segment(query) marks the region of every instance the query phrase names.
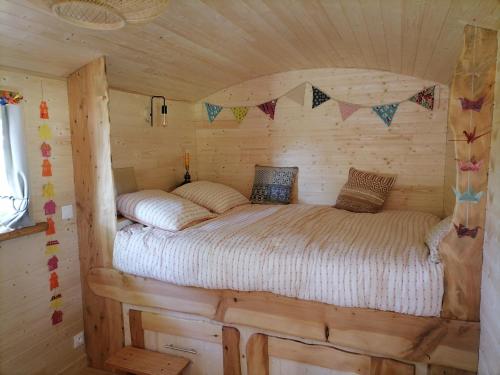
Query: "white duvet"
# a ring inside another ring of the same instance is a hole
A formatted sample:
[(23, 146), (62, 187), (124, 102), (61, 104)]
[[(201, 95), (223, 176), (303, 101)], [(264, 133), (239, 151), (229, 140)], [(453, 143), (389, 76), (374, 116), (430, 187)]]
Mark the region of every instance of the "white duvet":
[(370, 308), (424, 316), (438, 316), (440, 311), (443, 292), (443, 270), (441, 265), (430, 262), (424, 240), (426, 230), (440, 221), (436, 216), (425, 213), (405, 211), (387, 211), (376, 214), (351, 213), (326, 206), (302, 205), (271, 206), (266, 205), (246, 205), (233, 209), (219, 217), (178, 232), (169, 232), (136, 224), (127, 227), (118, 232), (115, 241), (113, 260), (115, 268), (128, 273), (176, 284), (214, 289), (230, 289), (242, 291), (265, 291), (306, 300), (312, 300), (340, 306)]

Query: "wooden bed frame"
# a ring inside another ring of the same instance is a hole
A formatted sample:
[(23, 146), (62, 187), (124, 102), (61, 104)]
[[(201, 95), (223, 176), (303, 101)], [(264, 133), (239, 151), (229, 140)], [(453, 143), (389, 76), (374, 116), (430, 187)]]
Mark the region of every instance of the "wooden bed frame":
[[(453, 229), (441, 244), (441, 253), (445, 271), (445, 292), (441, 318), (427, 318), (359, 308), (345, 308), (277, 296), (269, 293), (224, 291), (182, 287), (119, 273), (112, 269), (112, 245), (116, 228), (114, 195), (109, 134), (108, 93), (104, 58), (100, 58), (72, 74), (68, 80), (74, 170), (86, 345), (89, 362), (92, 367), (104, 368), (104, 360), (124, 346), (122, 303), (153, 307), (198, 315), (226, 324), (239, 324), (297, 337), (315, 340), (355, 352), (413, 362), (421, 362), (473, 371), (477, 369), (479, 337), (479, 312), (483, 233), (482, 229), (476, 238), (466, 237), (458, 238)], [(449, 124), (457, 139), (461, 139), (471, 115), (478, 129), (483, 131), (491, 128), (497, 41), (496, 32), (466, 25), (463, 50), (458, 63), (450, 91)], [(474, 142), (474, 156), (488, 165), (490, 136), (486, 135)], [(481, 112), (462, 111), (458, 98), (465, 97), (475, 99), (484, 96), (485, 100)], [(469, 213), (469, 222), (484, 229), (485, 201), (485, 197)], [(487, 170), (484, 168), (470, 177), (475, 191), (487, 191)], [(468, 149), (468, 142), (455, 142), (456, 158), (465, 160)], [(453, 217), (456, 224), (465, 222), (465, 209), (457, 203)], [(474, 78), (474, 93), (470, 88)]]
[(368, 309), (338, 307), (331, 305), (285, 297), (263, 292), (239, 292), (228, 290), (214, 290), (190, 287), (184, 287), (122, 273), (110, 268), (94, 268), (89, 272), (87, 281), (90, 288), (96, 295), (127, 304), (158, 308), (202, 316), (221, 323), (253, 327), (259, 329), (330, 344), (355, 352), (414, 362), (421, 362), (463, 369), (472, 371), (477, 368), (479, 337), (479, 323), (428, 317), (422, 317)]

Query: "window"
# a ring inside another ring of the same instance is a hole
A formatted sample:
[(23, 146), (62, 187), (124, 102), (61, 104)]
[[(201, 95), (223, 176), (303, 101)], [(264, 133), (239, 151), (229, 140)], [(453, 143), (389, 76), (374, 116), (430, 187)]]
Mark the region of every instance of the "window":
[(33, 225), (33, 223), (29, 216), (28, 210), (30, 197), (26, 151), (24, 137), (22, 114), (22, 108), (20, 104), (22, 97), (18, 94), (3, 91), (0, 95), (0, 140), (1, 144), (0, 161), (0, 232), (21, 228)]

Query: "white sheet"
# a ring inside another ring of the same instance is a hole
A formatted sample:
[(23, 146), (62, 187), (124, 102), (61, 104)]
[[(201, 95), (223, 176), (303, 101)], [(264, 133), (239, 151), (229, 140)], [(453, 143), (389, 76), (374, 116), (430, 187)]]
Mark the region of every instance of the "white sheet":
[(285, 296), (317, 301), (341, 306), (370, 308), (424, 316), (438, 316), (441, 309), (443, 290), (443, 270), (441, 265), (430, 262), (424, 240), (425, 231), (438, 222), (438, 218), (432, 214), (404, 211), (387, 211), (376, 214), (351, 213), (326, 206), (302, 205), (272, 206), (262, 205), (244, 205), (216, 218), (179, 232), (170, 232), (149, 228), (136, 224), (119, 231), (116, 238), (113, 259), (115, 268), (128, 273), (176, 284), (214, 289), (230, 289), (244, 291), (266, 291)]

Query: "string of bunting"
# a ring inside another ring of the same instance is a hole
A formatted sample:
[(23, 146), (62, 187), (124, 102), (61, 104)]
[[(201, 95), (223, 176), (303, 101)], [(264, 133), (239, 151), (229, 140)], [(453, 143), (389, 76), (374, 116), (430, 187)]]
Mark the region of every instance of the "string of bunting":
[(304, 105), (305, 89), (309, 83), (312, 87), (312, 108), (315, 108), (330, 100), (337, 102), (342, 121), (346, 120), (359, 109), (364, 108), (369, 108), (383, 121), (386, 126), (390, 126), (393, 120), (399, 105), (403, 102), (408, 101), (416, 103), (429, 110), (434, 110), (435, 92), (436, 86), (427, 87), (408, 98), (402, 101), (370, 106), (361, 105), (344, 101), (329, 95), (319, 88), (308, 82), (304, 82), (282, 95), (274, 99), (255, 106), (248, 106), (226, 107), (211, 103), (205, 102), (209, 122), (212, 123), (224, 108), (229, 108), (232, 112), (239, 124), (243, 121), (251, 107), (257, 107), (274, 121), (277, 102), (283, 97), (287, 97), (300, 105)]

